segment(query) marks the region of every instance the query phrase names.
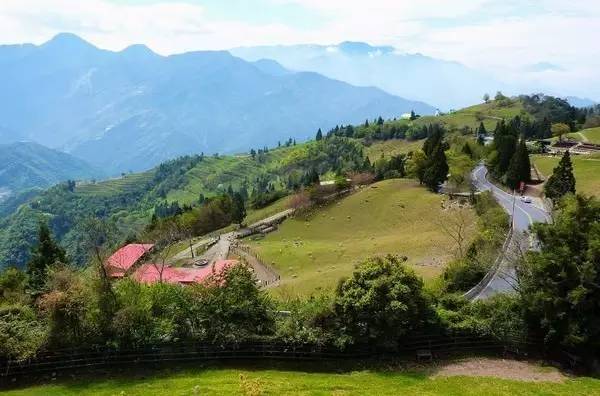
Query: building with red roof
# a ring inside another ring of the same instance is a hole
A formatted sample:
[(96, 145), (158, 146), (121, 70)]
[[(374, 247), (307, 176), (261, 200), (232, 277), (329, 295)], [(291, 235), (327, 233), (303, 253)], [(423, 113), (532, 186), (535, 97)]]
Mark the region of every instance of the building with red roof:
[(154, 246), (153, 244), (129, 244), (122, 247), (118, 250), (106, 261), (105, 266), (110, 277), (115, 278), (122, 278), (140, 261), (142, 257), (152, 250)]
[(141, 266), (137, 269), (133, 275), (134, 279), (142, 283), (151, 284), (156, 283), (161, 281), (167, 283), (187, 285), (198, 283), (202, 283), (214, 274), (219, 274), (230, 267), (238, 264), (238, 260), (220, 260), (211, 265), (201, 268), (176, 268), (166, 265), (148, 263)]

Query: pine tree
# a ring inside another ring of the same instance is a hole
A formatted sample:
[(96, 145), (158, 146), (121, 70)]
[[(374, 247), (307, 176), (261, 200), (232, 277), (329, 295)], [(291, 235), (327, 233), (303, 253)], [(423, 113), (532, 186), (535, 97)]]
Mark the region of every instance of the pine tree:
[(315, 140), (318, 141), (322, 140), (323, 137), (322, 130), (319, 128), (317, 132)]
[(445, 145), (441, 142), (433, 148), (431, 155), (428, 156), (423, 175), (423, 182), (432, 192), (438, 192), (441, 184), (447, 179), (449, 168), (445, 152)]
[(572, 163), (569, 151), (566, 151), (560, 161), (557, 167), (553, 169), (553, 173), (548, 180), (544, 189), (546, 196), (556, 203), (567, 193), (576, 193), (576, 181), (574, 176)]
[(411, 110), (410, 115), (410, 119), (411, 121), (416, 119), (417, 117), (415, 112), (413, 111), (415, 110)]
[(525, 139), (521, 139), (513, 156), (511, 159), (506, 175), (506, 184), (511, 188), (516, 190), (519, 186), (521, 182), (526, 182), (530, 181), (530, 177), (531, 167), (528, 150), (526, 146)]
[(48, 268), (59, 263), (67, 264), (65, 251), (53, 240), (49, 227), (45, 222), (40, 222), (38, 232), (38, 244), (32, 250), (32, 256), (27, 265), (27, 271), (29, 278), (29, 288), (35, 293), (40, 292), (44, 287), (46, 281)]
[(485, 136), (487, 135), (487, 131), (483, 122), (480, 122), (480, 126), (478, 128), (477, 132), (478, 136), (481, 135)]
[(233, 206), (232, 207), (232, 221), (240, 225), (246, 216), (245, 202), (241, 193), (238, 192), (233, 194), (232, 199)]

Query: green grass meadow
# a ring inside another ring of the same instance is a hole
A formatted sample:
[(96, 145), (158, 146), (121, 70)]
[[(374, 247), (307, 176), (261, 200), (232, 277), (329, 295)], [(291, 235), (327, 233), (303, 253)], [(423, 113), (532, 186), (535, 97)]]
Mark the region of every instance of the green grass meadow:
[(586, 141), (590, 143), (596, 144), (600, 144), (600, 127), (596, 127), (598, 128), (593, 128), (587, 129), (577, 132), (572, 133), (567, 135), (569, 138), (580, 141)]
[[(444, 197), (429, 192), (412, 180), (402, 179), (390, 179), (373, 185), (307, 215), (299, 215), (283, 223), (278, 230), (257, 241), (249, 241), (250, 245), (270, 264), (276, 268), (282, 277), (281, 285), (271, 292), (284, 297), (292, 297), (309, 294), (333, 288), (342, 277), (349, 276), (357, 263), (370, 256), (380, 254), (398, 254), (408, 257), (408, 262), (418, 273), (426, 278), (432, 278), (440, 274), (446, 262), (450, 261), (455, 246), (450, 237), (442, 232), (435, 224), (442, 214), (441, 203)], [(475, 228), (475, 215), (472, 222), (471, 233)]]
[[(576, 191), (596, 196), (600, 196), (600, 156), (596, 155), (592, 156), (586, 156), (582, 155), (578, 156), (574, 155), (572, 157), (574, 173), (576, 180)], [(559, 156), (555, 157), (536, 155), (532, 157), (534, 163), (540, 172), (544, 175), (546, 179), (552, 174), (553, 170), (558, 164), (560, 160)]]
[(332, 369), (320, 371), (300, 365), (275, 364), (247, 368), (223, 367), (189, 368), (181, 370), (165, 370), (149, 373), (128, 373), (127, 368), (121, 375), (106, 378), (98, 377), (75, 379), (3, 392), (5, 396), (73, 396), (77, 395), (118, 396), (154, 395), (158, 396), (199, 395), (413, 395), (427, 396), (446, 395), (486, 396), (517, 395), (521, 396), (536, 395), (557, 396), (600, 395), (600, 380), (588, 378), (568, 379), (563, 382), (529, 382), (483, 377), (435, 377), (423, 371), (398, 371), (391, 369), (358, 369), (354, 370)]

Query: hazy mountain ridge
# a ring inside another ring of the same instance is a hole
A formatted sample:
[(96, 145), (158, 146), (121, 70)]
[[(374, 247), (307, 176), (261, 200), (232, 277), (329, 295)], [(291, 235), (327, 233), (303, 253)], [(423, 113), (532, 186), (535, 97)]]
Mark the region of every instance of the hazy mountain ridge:
[(102, 172), (83, 161), (68, 154), (47, 148), (36, 143), (24, 142), (0, 145), (0, 190), (16, 192), (35, 187), (47, 187), (69, 179), (89, 179), (102, 176)]
[(182, 154), (245, 151), (250, 148), (276, 144), (279, 139), (312, 137), (318, 128), (328, 128), (340, 123), (354, 123), (379, 116), (393, 117), (412, 110), (425, 114), (434, 112), (434, 108), (426, 104), (403, 99), (374, 88), (360, 88), (313, 73), (293, 73), (270, 61), (250, 63), (223, 51), (194, 52), (164, 57), (141, 45), (131, 46), (120, 52), (101, 50), (73, 35), (62, 34), (41, 46), (23, 45), (0, 47), (0, 83), (4, 88), (0, 93), (0, 115), (7, 130), (27, 131), (23, 138), (71, 153), (113, 174), (125, 171), (147, 169), (160, 162)]
[(477, 103), (485, 92), (493, 93), (506, 87), (490, 77), (456, 62), (441, 60), (418, 54), (399, 53), (391, 46), (374, 46), (359, 42), (345, 42), (335, 45), (306, 45), (241, 47), (230, 50), (234, 55), (253, 61), (263, 58), (273, 59), (290, 70), (309, 70), (359, 86), (374, 86), (396, 95), (421, 100), (446, 110), (463, 107)]

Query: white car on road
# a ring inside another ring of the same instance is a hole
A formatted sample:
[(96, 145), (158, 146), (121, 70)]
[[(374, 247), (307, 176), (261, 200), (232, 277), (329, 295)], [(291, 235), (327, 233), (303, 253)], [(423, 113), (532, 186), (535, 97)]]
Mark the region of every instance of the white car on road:
[(521, 196), (520, 199), (522, 202), (527, 203), (532, 203), (532, 198), (527, 196)]

